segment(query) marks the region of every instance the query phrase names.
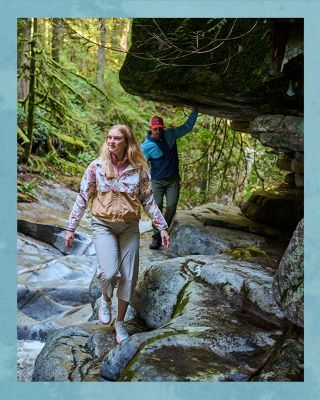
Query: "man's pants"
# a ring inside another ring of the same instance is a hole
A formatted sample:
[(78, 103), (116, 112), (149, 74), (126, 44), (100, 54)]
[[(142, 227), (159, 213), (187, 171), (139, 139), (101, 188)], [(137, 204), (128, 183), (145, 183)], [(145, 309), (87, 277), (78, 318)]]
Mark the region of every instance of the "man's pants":
[[(164, 215), (164, 217), (169, 227), (175, 215), (178, 202), (179, 198), (180, 188), (180, 178), (174, 177), (176, 178), (167, 178), (159, 180), (151, 180), (155, 200), (161, 212), (162, 212), (163, 208), (163, 202), (164, 196), (166, 199), (166, 209)], [(154, 234), (159, 234), (159, 232), (153, 225)]]

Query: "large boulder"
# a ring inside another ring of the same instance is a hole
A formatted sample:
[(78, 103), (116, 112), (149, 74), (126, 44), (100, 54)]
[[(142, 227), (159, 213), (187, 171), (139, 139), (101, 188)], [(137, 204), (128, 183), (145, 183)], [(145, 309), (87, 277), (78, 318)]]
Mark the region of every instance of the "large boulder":
[(151, 328), (159, 327), (170, 321), (177, 303), (177, 299), (188, 281), (187, 277), (184, 273), (183, 268), (183, 263), (184, 259), (182, 257), (180, 265), (178, 259), (168, 260), (163, 262), (159, 262), (157, 266), (153, 265), (141, 275), (136, 287), (134, 299), (132, 303), (138, 314), (146, 323)]
[[(213, 256), (198, 256), (180, 257), (165, 261), (153, 262), (145, 273), (140, 276), (136, 287), (133, 302), (137, 315), (145, 321), (150, 328), (157, 328), (167, 324), (176, 317), (184, 315), (189, 322), (195, 321), (202, 316), (200, 310), (190, 306), (187, 315), (185, 310), (190, 301), (190, 296), (195, 296), (190, 285), (196, 282), (203, 285), (203, 293), (208, 285), (215, 289), (215, 297), (219, 302), (224, 301), (233, 307), (235, 311), (247, 311), (261, 319), (278, 326), (286, 326), (286, 317), (273, 299), (271, 288), (274, 270), (257, 263), (234, 259), (227, 255)], [(204, 312), (208, 315), (211, 311), (206, 307)]]
[(288, 247), (281, 261), (277, 272), (274, 277), (273, 284), (273, 290), (276, 301), (284, 312), (289, 320), (300, 327), (304, 327), (304, 220), (302, 219), (299, 223), (296, 229)]
[(242, 215), (238, 207), (234, 206), (223, 206), (216, 203), (209, 203), (187, 211), (178, 211), (175, 218), (171, 233), (171, 238), (170, 251), (174, 254), (181, 256), (193, 254), (204, 254), (213, 255), (221, 253), (231, 248), (244, 248), (266, 247), (266, 237), (269, 237), (269, 241), (276, 238), (281, 238), (284, 234), (280, 231), (271, 227), (252, 220)]
[[(115, 336), (113, 326), (105, 326), (94, 321), (81, 324), (78, 326), (61, 329), (57, 331), (48, 338), (45, 345), (36, 359), (32, 380), (45, 382), (56, 381), (98, 381), (102, 379), (99, 373), (100, 365), (103, 358), (115, 345)], [(128, 328), (131, 335), (143, 329), (132, 326)]]
[[(272, 279), (272, 268), (267, 271), (259, 265), (238, 261), (233, 261), (228, 257), (193, 256), (152, 263), (138, 282), (134, 303), (138, 316), (155, 329), (151, 332), (134, 335), (107, 354), (101, 366), (100, 373), (108, 380), (134, 381), (248, 381), (268, 359), (282, 332), (281, 327), (286, 327), (286, 318), (270, 295)], [(243, 287), (248, 281), (257, 283), (250, 293), (246, 293), (250, 300), (243, 296)], [(260, 305), (255, 301), (259, 298)], [(251, 301), (249, 312), (248, 305)]]
[(68, 328), (59, 330), (49, 337), (44, 347), (41, 351), (36, 360), (32, 380), (35, 381), (81, 381), (89, 374), (93, 374), (97, 377), (93, 367), (89, 362), (95, 360), (100, 359), (108, 350), (113, 343), (114, 337), (110, 329), (92, 322), (81, 326)]
[(120, 82), (127, 92), (138, 95), (146, 99), (158, 101), (175, 105), (197, 104), (200, 112), (239, 121), (247, 129), (251, 120), (260, 115), (276, 114), (301, 116), (303, 112), (303, 19), (201, 19), (163, 18), (161, 19), (133, 19), (131, 48), (120, 71)]

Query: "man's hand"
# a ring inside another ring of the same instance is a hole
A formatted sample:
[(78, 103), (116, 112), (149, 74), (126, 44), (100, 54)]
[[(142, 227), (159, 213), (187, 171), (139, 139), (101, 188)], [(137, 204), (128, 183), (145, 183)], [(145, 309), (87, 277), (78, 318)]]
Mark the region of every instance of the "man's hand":
[(165, 248), (163, 249), (168, 249), (170, 240), (169, 237), (169, 235), (167, 231), (165, 230), (163, 230), (159, 233), (161, 233), (162, 245)]
[(74, 232), (70, 231), (67, 231), (67, 232), (64, 239), (65, 240), (65, 244), (67, 248), (71, 249), (73, 246), (74, 236)]

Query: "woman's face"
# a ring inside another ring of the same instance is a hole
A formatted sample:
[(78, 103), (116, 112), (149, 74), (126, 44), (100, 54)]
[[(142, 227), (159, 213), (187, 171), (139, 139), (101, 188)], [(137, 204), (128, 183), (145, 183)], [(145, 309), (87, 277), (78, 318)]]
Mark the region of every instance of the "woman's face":
[(124, 154), (127, 146), (126, 145), (126, 141), (124, 136), (119, 130), (115, 129), (111, 131), (110, 131), (107, 137), (107, 143), (109, 151), (116, 155), (118, 157), (122, 157)]

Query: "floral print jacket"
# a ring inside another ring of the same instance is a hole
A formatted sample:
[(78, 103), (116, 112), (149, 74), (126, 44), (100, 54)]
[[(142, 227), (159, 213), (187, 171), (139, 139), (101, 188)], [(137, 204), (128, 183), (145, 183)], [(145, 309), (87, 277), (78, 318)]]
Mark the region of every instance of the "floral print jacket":
[(103, 171), (100, 158), (99, 158), (90, 163), (84, 174), (81, 182), (80, 191), (77, 197), (68, 220), (67, 230), (74, 231), (78, 226), (90, 199), (92, 199), (92, 214), (98, 218), (110, 222), (128, 222), (140, 219), (140, 203), (157, 229), (162, 230), (167, 229), (167, 224), (154, 199), (151, 185), (150, 176), (145, 172), (138, 172), (130, 163), (119, 176), (108, 180)]

